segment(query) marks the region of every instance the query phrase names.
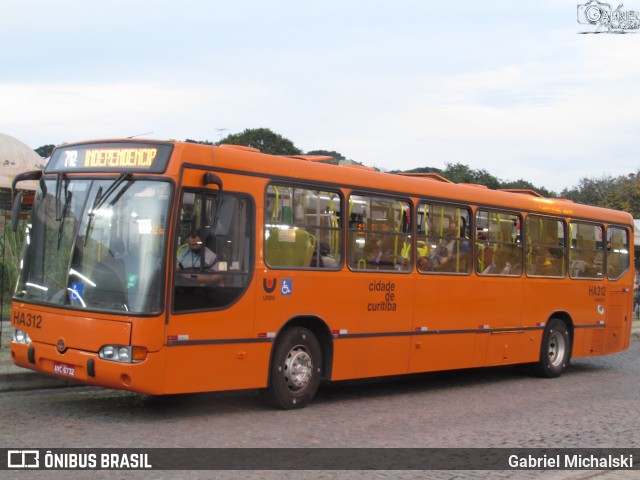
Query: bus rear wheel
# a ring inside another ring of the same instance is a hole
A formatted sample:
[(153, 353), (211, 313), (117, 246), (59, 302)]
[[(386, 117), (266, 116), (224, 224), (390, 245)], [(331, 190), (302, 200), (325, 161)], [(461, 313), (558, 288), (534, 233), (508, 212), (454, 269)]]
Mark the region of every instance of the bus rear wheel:
[(550, 320), (543, 335), (539, 362), (533, 365), (533, 372), (538, 376), (548, 378), (554, 378), (560, 376), (566, 369), (570, 359), (571, 347), (569, 333), (566, 324), (560, 320), (555, 318)]
[(267, 393), (270, 401), (274, 406), (285, 409), (295, 409), (304, 407), (311, 402), (317, 392), (321, 378), (321, 364), (322, 354), (320, 345), (314, 334), (305, 327), (292, 327), (282, 332), (276, 344), (271, 363)]

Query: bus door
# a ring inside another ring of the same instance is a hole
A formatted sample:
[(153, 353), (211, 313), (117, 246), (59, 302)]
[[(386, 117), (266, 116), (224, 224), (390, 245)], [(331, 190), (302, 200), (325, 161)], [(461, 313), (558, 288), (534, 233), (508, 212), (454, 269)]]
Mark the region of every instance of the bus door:
[(606, 258), (608, 285), (608, 303), (606, 315), (607, 334), (605, 340), (604, 353), (614, 352), (628, 347), (630, 332), (632, 300), (633, 296), (633, 274), (630, 268), (630, 258), (629, 235), (627, 230), (619, 227), (607, 227), (607, 247)]
[(486, 334), (479, 337), (480, 325), (485, 320), (481, 314), (485, 301), (484, 294), (478, 288), (478, 281), (473, 275), (472, 216), (469, 207), (420, 202), (416, 221), (417, 269), (420, 274), (416, 281), (413, 327), (414, 333), (411, 350), (410, 371), (415, 372), (469, 367), (483, 363), (486, 349)]
[(521, 226), (522, 218), (519, 214), (509, 212), (485, 210), (480, 209), (476, 213), (476, 227), (475, 264), (476, 278), (472, 295), (475, 307), (472, 311), (477, 322), (479, 340), (486, 345), (486, 358), (485, 365), (498, 365), (518, 362), (526, 348), (539, 349), (528, 345), (533, 343), (522, 327), (523, 295), (523, 271), (524, 257)]
[(179, 193), (171, 271), (171, 314), (166, 326), (167, 364), (167, 385), (177, 391), (194, 391), (257, 387), (258, 377), (268, 358), (268, 348), (253, 342), (253, 304), (251, 295), (244, 295), (250, 284), (253, 255), (253, 204), (248, 196), (224, 190), (218, 177), (200, 170), (186, 169)]

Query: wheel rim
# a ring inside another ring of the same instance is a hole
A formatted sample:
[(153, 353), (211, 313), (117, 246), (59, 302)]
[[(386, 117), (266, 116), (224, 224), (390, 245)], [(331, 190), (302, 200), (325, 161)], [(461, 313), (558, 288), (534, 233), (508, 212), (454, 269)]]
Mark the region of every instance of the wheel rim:
[(305, 389), (310, 384), (313, 368), (313, 364), (310, 352), (304, 345), (299, 345), (292, 348), (288, 353), (285, 359), (283, 371), (285, 383), (290, 391), (297, 392)]
[(562, 364), (564, 360), (566, 348), (566, 341), (564, 336), (561, 332), (553, 331), (550, 336), (549, 341), (549, 345), (548, 352), (549, 360), (552, 366), (556, 367)]

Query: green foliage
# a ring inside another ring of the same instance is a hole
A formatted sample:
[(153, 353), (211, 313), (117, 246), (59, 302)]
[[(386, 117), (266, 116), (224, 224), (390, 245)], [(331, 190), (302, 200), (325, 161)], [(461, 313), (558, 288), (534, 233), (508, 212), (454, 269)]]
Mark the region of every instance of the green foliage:
[(267, 128), (258, 128), (256, 129), (246, 129), (242, 132), (238, 134), (231, 134), (220, 140), (216, 145), (226, 144), (230, 144), (246, 146), (259, 149), (261, 152), (276, 155), (299, 155), (303, 152), (295, 146), (293, 142)]
[[(535, 191), (546, 197), (557, 197), (556, 193), (543, 187), (538, 187), (527, 181), (522, 179), (515, 181), (503, 181), (483, 169), (477, 170), (471, 169), (469, 166), (459, 163), (452, 164), (447, 162), (445, 170), (432, 167), (422, 167), (406, 171), (409, 173), (435, 173), (455, 183), (463, 183), (484, 185), (492, 189), (525, 189)], [(391, 173), (398, 173), (396, 171)]]
[(562, 191), (561, 196), (579, 203), (598, 206), (620, 210), (628, 212), (632, 214), (634, 218), (640, 218), (640, 177), (636, 174), (630, 174), (626, 176), (620, 176), (616, 178), (609, 176), (604, 176), (600, 178), (581, 178), (577, 186)]
[(500, 181), (500, 189), (518, 189), (531, 190), (535, 191), (548, 198), (553, 198), (557, 197), (557, 193), (549, 190), (544, 187), (538, 187), (534, 185), (530, 182), (523, 179), (521, 179), (514, 181)]
[(52, 152), (55, 147), (55, 145), (51, 144), (47, 145), (44, 145), (34, 150), (38, 155), (44, 158), (46, 158), (50, 156)]
[(450, 164), (452, 163), (447, 163), (442, 175), (448, 179), (455, 183), (465, 183), (485, 185), (489, 188), (494, 189), (500, 188), (500, 181), (484, 169), (478, 170), (474, 170), (467, 166), (460, 163)]
[(640, 177), (634, 174), (631, 174), (626, 177), (622, 176), (618, 178), (615, 189), (611, 196), (613, 209), (614, 208), (628, 212), (632, 214), (634, 218), (640, 218)]
[(11, 298), (19, 273), (19, 262), (24, 239), (24, 222), (22, 222), (15, 234), (9, 227), (9, 222), (6, 222), (4, 236), (0, 238), (0, 248), (4, 248), (4, 253), (0, 260), (1, 271), (3, 275), (2, 282), (2, 295), (5, 301)]

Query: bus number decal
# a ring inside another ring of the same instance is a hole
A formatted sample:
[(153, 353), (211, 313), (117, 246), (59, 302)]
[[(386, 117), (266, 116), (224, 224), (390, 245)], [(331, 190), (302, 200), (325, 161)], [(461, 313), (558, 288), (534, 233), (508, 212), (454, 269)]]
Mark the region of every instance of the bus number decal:
[(63, 152), (65, 153), (64, 164), (65, 167), (73, 167), (73, 168), (77, 167), (77, 160), (78, 152), (75, 150), (70, 150)]
[(29, 327), (33, 327), (37, 329), (41, 329), (42, 316), (38, 314), (34, 314), (21, 312), (15, 312), (12, 319), (12, 325), (17, 326)]
[(602, 286), (589, 286), (588, 295), (591, 297), (605, 297), (606, 293), (606, 287)]

